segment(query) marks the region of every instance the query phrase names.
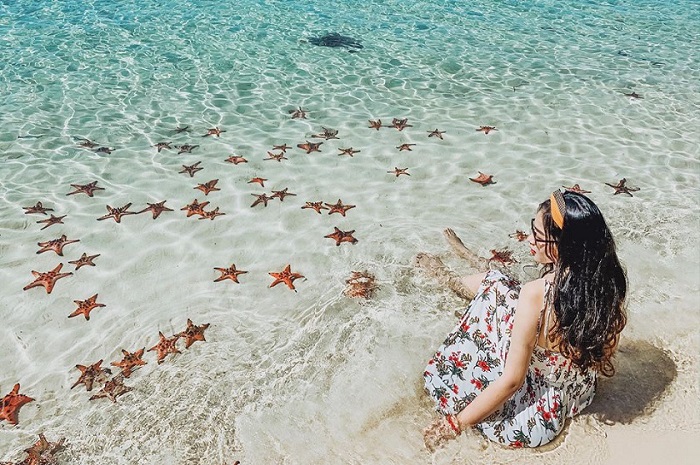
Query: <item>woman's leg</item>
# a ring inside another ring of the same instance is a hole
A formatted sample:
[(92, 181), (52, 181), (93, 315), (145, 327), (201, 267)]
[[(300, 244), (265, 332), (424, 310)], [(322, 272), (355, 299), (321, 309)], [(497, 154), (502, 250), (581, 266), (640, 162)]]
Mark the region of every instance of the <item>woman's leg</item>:
[(489, 269), (488, 260), (478, 256), (478, 255), (466, 247), (462, 241), (452, 229), (448, 228), (443, 231), (445, 238), (456, 254), (468, 262), (473, 269), (477, 271), (485, 271)]
[(416, 265), (422, 269), (429, 275), (437, 279), (439, 283), (448, 287), (459, 296), (467, 300), (473, 299), (486, 273), (481, 273), (464, 277), (460, 277), (446, 267), (440, 259), (434, 256), (424, 253), (419, 253), (416, 257)]

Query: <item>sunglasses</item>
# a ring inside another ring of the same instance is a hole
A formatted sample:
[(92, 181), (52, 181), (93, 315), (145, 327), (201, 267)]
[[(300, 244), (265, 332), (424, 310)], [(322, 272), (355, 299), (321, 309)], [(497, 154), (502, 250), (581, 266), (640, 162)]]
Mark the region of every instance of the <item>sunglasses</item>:
[(554, 243), (558, 242), (556, 240), (546, 239), (542, 239), (538, 238), (538, 235), (542, 237), (546, 236), (545, 235), (544, 233), (538, 230), (535, 226), (535, 220), (533, 217), (531, 220), (531, 229), (534, 241), (537, 243)]

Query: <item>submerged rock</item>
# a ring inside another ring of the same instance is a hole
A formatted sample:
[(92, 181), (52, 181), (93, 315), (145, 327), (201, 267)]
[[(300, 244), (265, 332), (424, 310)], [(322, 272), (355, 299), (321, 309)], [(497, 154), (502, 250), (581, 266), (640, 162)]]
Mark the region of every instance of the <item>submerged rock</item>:
[(336, 33), (329, 33), (322, 36), (310, 38), (309, 41), (312, 45), (337, 48), (338, 47), (346, 48), (351, 52), (355, 52), (359, 49), (363, 48), (359, 40), (354, 38)]

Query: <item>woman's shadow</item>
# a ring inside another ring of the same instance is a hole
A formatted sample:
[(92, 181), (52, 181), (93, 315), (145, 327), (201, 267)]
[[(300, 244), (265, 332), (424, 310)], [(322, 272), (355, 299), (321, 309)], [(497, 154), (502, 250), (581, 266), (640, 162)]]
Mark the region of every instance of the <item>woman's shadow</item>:
[(647, 416), (653, 412), (669, 386), (675, 379), (677, 375), (676, 364), (666, 352), (648, 342), (640, 340), (622, 340), (614, 360), (616, 372), (613, 378), (599, 377), (596, 395), (592, 404), (586, 409), (586, 413), (593, 414), (601, 421), (607, 424), (628, 424), (637, 418)]

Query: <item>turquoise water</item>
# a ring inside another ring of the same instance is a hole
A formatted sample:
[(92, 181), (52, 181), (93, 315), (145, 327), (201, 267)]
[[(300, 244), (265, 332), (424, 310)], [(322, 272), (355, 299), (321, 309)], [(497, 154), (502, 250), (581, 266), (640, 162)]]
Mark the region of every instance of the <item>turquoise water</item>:
[[(527, 250), (507, 236), (526, 227), (537, 205), (554, 188), (577, 183), (591, 191), (614, 232), (631, 281), (629, 337), (652, 341), (688, 368), (674, 385), (666, 408), (685, 431), (698, 427), (698, 414), (678, 406), (697, 397), (697, 310), (700, 263), (698, 219), (700, 80), (700, 10), (696, 1), (558, 2), (240, 1), (0, 1), (0, 315), (7, 323), (0, 331), (0, 395), (21, 382), (22, 392), (37, 399), (21, 409), (19, 427), (0, 422), (0, 460), (18, 460), (38, 432), (69, 438), (64, 463), (408, 463), (565, 462), (584, 447), (598, 450), (591, 463), (602, 463), (612, 453), (604, 435), (617, 432), (586, 415), (571, 424), (567, 440), (548, 455), (516, 455), (470, 438), (431, 458), (422, 447), (420, 431), (430, 420), (430, 407), (421, 393), (420, 378), (425, 360), (454, 323), (452, 312), (465, 304), (412, 269), (411, 260), (418, 251), (445, 252), (440, 230), (449, 226), (485, 257), (492, 248), (511, 247), (521, 263), (512, 271), (526, 277)], [(135, 389), (113, 404), (104, 399), (89, 401), (82, 387), (70, 388), (78, 377), (74, 365), (121, 360), (121, 351), (156, 345), (159, 330), (168, 335), (184, 330), (186, 319), (211, 324), (203, 341), (158, 366), (152, 353), (126, 383)], [(344, 282), (355, 269), (372, 271), (381, 286), (375, 298), (363, 303), (343, 297)], [(132, 203), (135, 212), (164, 199), (172, 210), (153, 220), (149, 214), (97, 222), (107, 208)], [(22, 287), (59, 263), (75, 275), (59, 281), (52, 293)], [(361, 40), (362, 50), (316, 47), (308, 40), (333, 31)], [(180, 209), (197, 198), (227, 214), (209, 222), (188, 218)], [(68, 317), (75, 303), (97, 293), (106, 307), (94, 310), (89, 321)], [(357, 205), (343, 217), (299, 208), (309, 201), (336, 202)], [(295, 282), (298, 292), (271, 284), (270, 274), (288, 265), (306, 277)], [(41, 201), (65, 222), (42, 230), (41, 215), (25, 215), (22, 208)], [(325, 128), (337, 129), (339, 140), (325, 140), (320, 154), (295, 148)], [(63, 235), (81, 242), (65, 246), (64, 256), (38, 252), (37, 244)], [(369, 130), (368, 119), (408, 118), (412, 128)], [(215, 283), (218, 268), (234, 264), (246, 271), (239, 283)], [(297, 195), (252, 208), (253, 196), (286, 188)], [(93, 196), (70, 195), (71, 185), (96, 181), (104, 189)], [(607, 185), (623, 178), (640, 190), (631, 197), (616, 195)], [(335, 228), (355, 231), (356, 245), (323, 238)], [(189, 154), (152, 148), (157, 142), (200, 145)], [(638, 429), (666, 427), (668, 412), (641, 419)], [(83, 254), (100, 254), (94, 266), (76, 270), (69, 263)], [(264, 159), (279, 143), (292, 146), (281, 163)], [(115, 150), (109, 155), (77, 146), (83, 137)], [(480, 171), (494, 175), (496, 184), (482, 187), (467, 180)], [(194, 187), (215, 178), (221, 190), (205, 196)], [(204, 169), (191, 178), (178, 172), (199, 160)], [(291, 119), (290, 111), (302, 106), (308, 119)], [(223, 161), (233, 154), (249, 161), (238, 166)], [(224, 130), (220, 137), (200, 137), (215, 126)], [(348, 146), (360, 151), (351, 158), (337, 153)], [(427, 137), (436, 128), (445, 131), (444, 140)], [(263, 187), (247, 182), (257, 176), (269, 179)], [(487, 135), (475, 130), (484, 124), (498, 128)], [(386, 172), (407, 167), (411, 177)], [(416, 144), (410, 152), (395, 148), (404, 143)], [(464, 266), (447, 255), (450, 266)]]

